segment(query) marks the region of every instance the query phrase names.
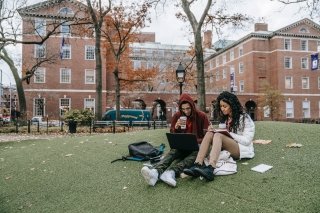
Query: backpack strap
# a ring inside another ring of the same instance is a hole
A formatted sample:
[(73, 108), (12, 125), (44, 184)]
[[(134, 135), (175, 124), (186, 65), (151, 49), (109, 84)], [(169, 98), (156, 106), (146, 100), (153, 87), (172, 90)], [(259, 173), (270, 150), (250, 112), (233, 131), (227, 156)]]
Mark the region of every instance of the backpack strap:
[(110, 162), (113, 163), (120, 160), (124, 161), (128, 160), (135, 161), (143, 161), (146, 159), (138, 157), (127, 156), (123, 156), (120, 158), (116, 159)]

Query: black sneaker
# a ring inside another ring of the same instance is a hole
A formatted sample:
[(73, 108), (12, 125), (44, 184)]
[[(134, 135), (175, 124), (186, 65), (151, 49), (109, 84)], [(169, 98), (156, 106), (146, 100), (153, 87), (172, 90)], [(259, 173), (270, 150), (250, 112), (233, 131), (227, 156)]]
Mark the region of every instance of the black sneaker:
[(200, 163), (195, 163), (192, 167), (189, 168), (185, 168), (183, 171), (183, 173), (189, 176), (195, 177), (199, 177), (201, 175), (197, 173), (195, 169), (198, 168), (200, 168), (204, 166), (199, 164)]
[(198, 167), (194, 169), (196, 173), (197, 173), (201, 176), (205, 178), (205, 179), (209, 181), (213, 181), (214, 179), (214, 173), (213, 175), (214, 168), (210, 165), (208, 166), (202, 167), (200, 168)]

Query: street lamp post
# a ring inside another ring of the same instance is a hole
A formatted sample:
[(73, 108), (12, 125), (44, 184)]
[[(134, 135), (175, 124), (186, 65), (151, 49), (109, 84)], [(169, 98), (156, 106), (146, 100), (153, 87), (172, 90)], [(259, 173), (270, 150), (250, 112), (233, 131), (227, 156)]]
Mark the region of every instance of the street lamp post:
[(182, 93), (182, 86), (185, 80), (185, 69), (182, 65), (181, 62), (180, 62), (178, 67), (176, 71), (176, 78), (179, 84), (180, 88), (180, 96)]

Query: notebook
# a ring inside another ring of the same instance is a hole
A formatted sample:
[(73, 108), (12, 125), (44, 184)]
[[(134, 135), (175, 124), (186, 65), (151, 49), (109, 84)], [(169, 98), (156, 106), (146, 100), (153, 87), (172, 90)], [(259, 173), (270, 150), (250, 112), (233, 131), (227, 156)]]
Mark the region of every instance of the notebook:
[(190, 151), (198, 151), (199, 149), (199, 144), (198, 146), (196, 135), (189, 133), (166, 133), (167, 138), (169, 143), (170, 148), (173, 149), (183, 150)]

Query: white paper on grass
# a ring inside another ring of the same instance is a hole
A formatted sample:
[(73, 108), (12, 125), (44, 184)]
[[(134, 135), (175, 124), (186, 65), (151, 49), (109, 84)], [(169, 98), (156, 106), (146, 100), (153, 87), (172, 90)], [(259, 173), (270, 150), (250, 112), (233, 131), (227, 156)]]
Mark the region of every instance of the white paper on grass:
[(257, 171), (255, 172), (263, 173), (271, 169), (273, 166), (268, 165), (264, 164), (260, 164), (250, 169), (253, 171)]

